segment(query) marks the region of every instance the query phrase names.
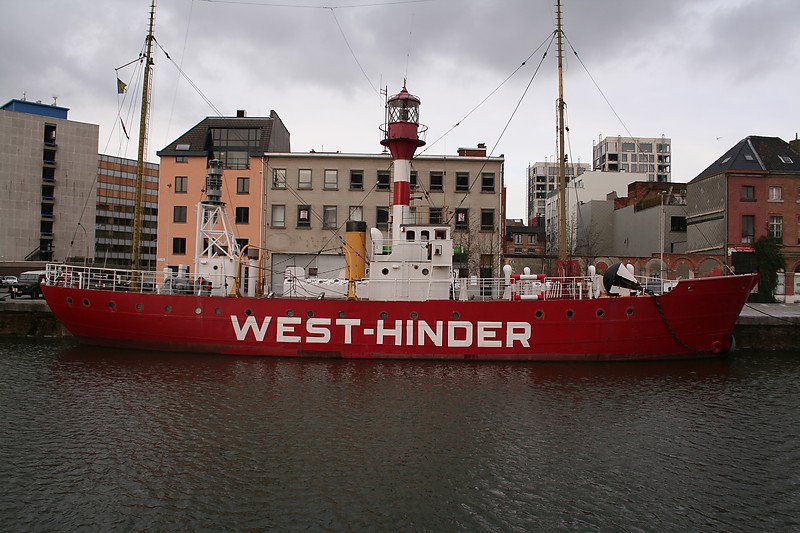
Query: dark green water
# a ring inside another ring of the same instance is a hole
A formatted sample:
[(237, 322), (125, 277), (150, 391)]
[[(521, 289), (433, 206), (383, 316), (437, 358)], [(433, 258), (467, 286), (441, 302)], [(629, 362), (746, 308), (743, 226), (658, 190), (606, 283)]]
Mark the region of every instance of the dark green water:
[(517, 531), (797, 531), (800, 527), (800, 353), (737, 353), (725, 360), (686, 362), (597, 364), (503, 364), (310, 361), (110, 351), (55, 342), (3, 342), (0, 346), (0, 531), (90, 530)]

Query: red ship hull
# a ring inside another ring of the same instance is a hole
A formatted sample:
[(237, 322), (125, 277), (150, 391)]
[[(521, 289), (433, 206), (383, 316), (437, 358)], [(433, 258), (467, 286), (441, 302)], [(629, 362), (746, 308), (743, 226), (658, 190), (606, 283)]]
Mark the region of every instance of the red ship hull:
[(513, 301), (465, 301), (443, 300), (420, 302), (354, 301), (316, 299), (258, 298), (233, 298), (120, 292), (42, 285), (43, 292), (53, 313), (73, 335), (88, 343), (131, 348), (261, 356), (470, 360), (483, 361), (554, 361), (637, 360), (712, 357), (729, 351), (733, 328), (748, 295), (757, 281), (756, 274), (686, 280), (664, 295), (571, 300)]

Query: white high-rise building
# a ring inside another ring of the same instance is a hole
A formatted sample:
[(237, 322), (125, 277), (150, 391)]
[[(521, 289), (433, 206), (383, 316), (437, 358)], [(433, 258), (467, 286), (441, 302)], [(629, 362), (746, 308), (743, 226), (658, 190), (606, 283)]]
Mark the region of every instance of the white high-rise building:
[[(556, 189), (558, 178), (558, 161), (552, 162), (537, 162), (529, 165), (527, 169), (527, 200), (526, 205), (527, 221), (545, 215), (545, 207), (548, 194)], [(587, 171), (591, 170), (591, 165), (584, 163), (566, 164), (566, 178), (568, 182)]]
[(594, 170), (609, 172), (638, 172), (646, 175), (648, 181), (654, 181), (671, 182), (671, 139), (664, 136), (655, 138), (614, 136), (616, 137), (600, 137), (598, 142), (593, 144), (593, 158)]

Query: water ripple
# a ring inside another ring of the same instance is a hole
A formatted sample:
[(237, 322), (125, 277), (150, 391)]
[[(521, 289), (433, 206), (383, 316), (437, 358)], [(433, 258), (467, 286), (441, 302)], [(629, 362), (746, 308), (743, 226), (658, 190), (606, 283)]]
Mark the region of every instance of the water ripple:
[(0, 453), (0, 523), (5, 530), (271, 530), (526, 531), (536, 530), (713, 531), (788, 530), (800, 528), (800, 429), (800, 357), (796, 354), (741, 353), (719, 361), (633, 364), (486, 364), (395, 362), (301, 361), (112, 351), (50, 342), (0, 342), (0, 422), (4, 428)]

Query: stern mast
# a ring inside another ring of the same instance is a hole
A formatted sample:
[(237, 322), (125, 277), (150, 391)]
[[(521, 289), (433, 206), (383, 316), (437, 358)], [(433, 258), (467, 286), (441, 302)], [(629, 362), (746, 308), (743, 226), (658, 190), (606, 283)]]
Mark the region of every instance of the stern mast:
[(557, 0), (556, 7), (557, 11), (556, 16), (557, 26), (556, 30), (557, 44), (558, 70), (558, 99), (557, 103), (558, 111), (559, 175), (558, 176), (559, 211), (558, 256), (560, 261), (566, 260), (568, 256), (567, 248), (566, 227), (566, 166), (564, 144), (564, 110), (565, 104), (563, 96), (563, 42), (561, 0)]
[(152, 0), (150, 9), (149, 26), (146, 42), (146, 51), (142, 95), (140, 120), (138, 153), (134, 205), (134, 215), (132, 233), (132, 254), (131, 269), (136, 270), (140, 269), (142, 221), (143, 204), (144, 172), (149, 124), (149, 113), (151, 89), (152, 65), (152, 44), (154, 40), (153, 31), (156, 0)]

